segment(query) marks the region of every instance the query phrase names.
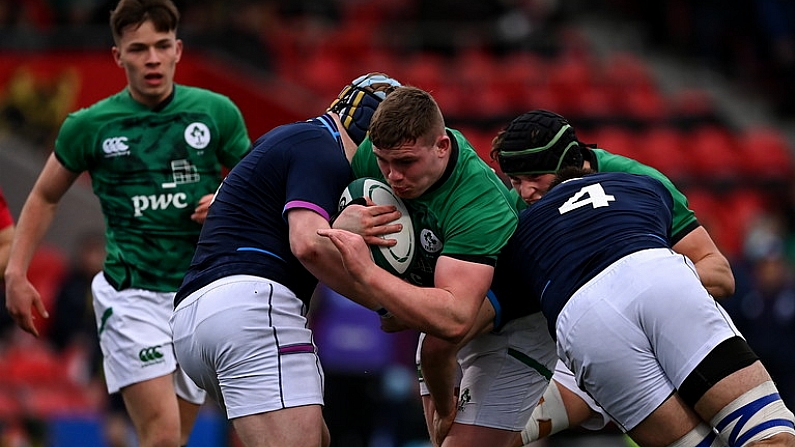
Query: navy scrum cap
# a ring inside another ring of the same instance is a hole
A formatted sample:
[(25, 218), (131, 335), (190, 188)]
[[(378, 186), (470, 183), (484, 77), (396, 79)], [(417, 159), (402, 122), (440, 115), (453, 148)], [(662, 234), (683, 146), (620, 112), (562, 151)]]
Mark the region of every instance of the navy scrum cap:
[(507, 175), (533, 175), (555, 173), (563, 167), (583, 167), (583, 156), (581, 144), (577, 139), (574, 130), (565, 118), (555, 113), (544, 110), (534, 110), (523, 114), (516, 118), (505, 128), (503, 136), (498, 148), (498, 160), (501, 170)]
[(378, 105), (388, 94), (402, 84), (384, 73), (373, 72), (360, 76), (342, 90), (329, 107), (328, 111), (337, 113), (348, 134), (357, 145), (365, 139), (371, 119)]

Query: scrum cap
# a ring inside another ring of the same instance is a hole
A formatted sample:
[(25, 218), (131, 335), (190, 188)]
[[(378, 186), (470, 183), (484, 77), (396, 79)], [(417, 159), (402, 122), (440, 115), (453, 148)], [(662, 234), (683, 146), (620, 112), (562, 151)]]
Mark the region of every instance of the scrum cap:
[(583, 163), (583, 156), (581, 144), (577, 139), (574, 130), (565, 118), (555, 113), (544, 110), (532, 110), (514, 119), (506, 128), (498, 147), (498, 160), (501, 170), (508, 175), (530, 175), (554, 173), (562, 168), (571, 166), (582, 167)]
[(327, 110), (338, 114), (343, 125), (354, 142), (358, 145), (365, 139), (371, 119), (379, 103), (390, 93), (402, 84), (384, 73), (372, 72), (359, 77), (343, 89)]

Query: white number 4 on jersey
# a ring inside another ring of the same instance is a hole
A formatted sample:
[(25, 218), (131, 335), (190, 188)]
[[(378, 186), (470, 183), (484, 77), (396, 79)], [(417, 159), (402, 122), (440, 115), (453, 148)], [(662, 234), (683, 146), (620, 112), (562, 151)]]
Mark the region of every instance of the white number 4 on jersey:
[(590, 204), (595, 208), (608, 206), (610, 201), (616, 201), (614, 196), (605, 194), (601, 184), (597, 183), (582, 188), (568, 199), (563, 205), (558, 208), (560, 215), (564, 214), (568, 212)]

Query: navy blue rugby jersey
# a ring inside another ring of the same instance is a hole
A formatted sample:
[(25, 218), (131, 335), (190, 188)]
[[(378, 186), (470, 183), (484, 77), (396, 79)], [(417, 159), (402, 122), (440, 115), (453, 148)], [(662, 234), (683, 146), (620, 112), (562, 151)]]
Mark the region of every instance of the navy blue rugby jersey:
[(354, 179), (336, 125), (327, 114), (314, 119), (279, 126), (260, 137), (255, 143), (251, 152), (232, 169), (218, 190), (201, 231), (197, 247), (189, 269), (175, 298), (175, 306), (189, 294), (218, 279), (232, 275), (245, 274), (268, 278), (289, 288), (303, 301), (308, 304), (317, 281), (291, 253), (286, 211), (296, 208), (307, 208), (317, 212), (328, 219), (337, 209), (341, 192)]
[(547, 318), (553, 338), (556, 319), (562, 308), (574, 292), (612, 263), (629, 254), (649, 248), (670, 248), (673, 200), (671, 194), (659, 180), (647, 176), (615, 172), (594, 174), (565, 182), (555, 187), (540, 200), (521, 212), (517, 229), (498, 261), (492, 288), (502, 312), (502, 323), (541, 310)]

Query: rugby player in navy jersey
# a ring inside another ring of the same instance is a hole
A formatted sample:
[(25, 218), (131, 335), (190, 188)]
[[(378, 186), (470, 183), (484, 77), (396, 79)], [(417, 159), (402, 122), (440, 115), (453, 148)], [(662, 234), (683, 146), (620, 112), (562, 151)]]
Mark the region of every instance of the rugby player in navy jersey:
[(780, 397), (768, 373), (724, 311), (703, 286), (692, 261), (670, 249), (674, 202), (670, 191), (659, 180), (646, 176), (621, 173), (584, 174), (588, 171), (562, 172), (558, 180), (574, 177), (556, 186), (521, 213), (518, 228), (499, 258), (492, 289), (496, 296), (538, 303), (549, 324), (560, 357), (575, 376), (577, 383), (595, 399), (616, 424), (641, 446), (706, 446), (795, 445), (795, 419)]
[[(499, 163), (501, 169), (510, 181), (517, 208), (522, 209), (541, 198), (546, 192), (558, 169), (575, 166), (587, 168), (597, 172), (624, 172), (655, 177), (664, 184), (674, 198), (672, 234), (672, 249), (693, 261), (702, 283), (714, 298), (720, 299), (731, 295), (734, 291), (735, 283), (730, 264), (692, 211), (684, 194), (661, 172), (637, 161), (579, 141), (574, 128), (563, 116), (547, 110), (532, 110), (518, 116), (499, 133), (493, 142), (492, 158)], [(570, 427), (581, 427), (591, 430), (603, 429), (609, 422), (609, 418), (575, 382), (573, 376), (562, 363), (558, 362), (551, 382), (526, 426), (511, 447), (518, 447)], [(529, 393), (536, 394), (532, 388)]]
[[(366, 133), (375, 107), (400, 83), (383, 74), (373, 73), (360, 77), (342, 91), (327, 113), (315, 118), (278, 127), (257, 139), (251, 152), (230, 173), (219, 188), (209, 209), (191, 265), (176, 296), (172, 322), (177, 359), (188, 375), (224, 409), (245, 447), (327, 447), (330, 438), (322, 415), (323, 393), (323, 373), (306, 317), (312, 294), (319, 280), (348, 297), (369, 296), (345, 282), (346, 275), (336, 248), (326, 239), (317, 235), (317, 229), (328, 228), (331, 216), (336, 212), (341, 192), (353, 179), (349, 160)], [(365, 231), (366, 242), (383, 246), (395, 243), (378, 236), (398, 231), (400, 226), (388, 223), (400, 216), (393, 206), (369, 206), (368, 222), (336, 222), (342, 228)], [(372, 309), (379, 307), (375, 303), (359, 302)]]

